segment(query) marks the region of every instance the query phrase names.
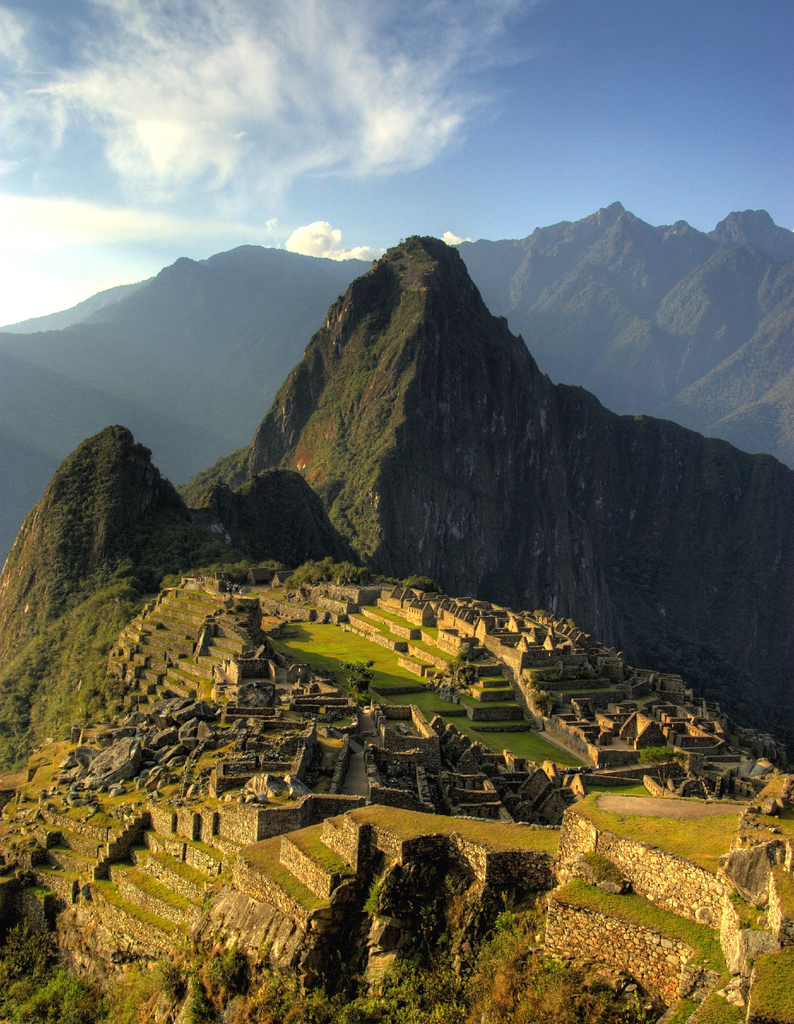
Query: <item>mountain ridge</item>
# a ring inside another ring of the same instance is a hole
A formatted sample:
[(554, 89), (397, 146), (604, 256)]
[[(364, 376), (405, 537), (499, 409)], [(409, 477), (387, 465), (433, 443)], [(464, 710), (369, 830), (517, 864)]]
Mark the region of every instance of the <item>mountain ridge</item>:
[[(715, 693), (714, 658), (738, 703), (763, 715), (776, 703), (791, 704), (783, 669), (794, 652), (792, 631), (754, 621), (751, 640), (724, 635), (740, 608), (757, 608), (758, 586), (794, 621), (792, 585), (794, 474), (769, 456), (751, 456), (662, 419), (614, 415), (584, 389), (555, 385), (538, 368), (522, 340), (488, 312), (458, 253), (437, 240), (413, 238), (388, 253), (335, 304), (229, 476), (233, 484), (270, 466), (299, 470), (321, 496), (332, 521), (376, 571), (395, 576), (424, 572), (450, 590), (517, 607), (535, 603), (577, 620), (609, 640), (624, 637), (631, 656), (695, 676), (702, 691)], [(766, 697), (752, 696), (763, 674)]]

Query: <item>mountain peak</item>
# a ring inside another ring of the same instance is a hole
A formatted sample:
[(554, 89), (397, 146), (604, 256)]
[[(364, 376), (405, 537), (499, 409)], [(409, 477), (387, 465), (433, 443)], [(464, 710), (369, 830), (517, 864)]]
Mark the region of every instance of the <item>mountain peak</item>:
[(767, 211), (763, 210), (732, 211), (724, 220), (719, 222), (709, 236), (724, 246), (734, 246), (744, 244), (749, 244), (777, 260), (784, 261), (794, 259), (794, 232), (776, 225)]

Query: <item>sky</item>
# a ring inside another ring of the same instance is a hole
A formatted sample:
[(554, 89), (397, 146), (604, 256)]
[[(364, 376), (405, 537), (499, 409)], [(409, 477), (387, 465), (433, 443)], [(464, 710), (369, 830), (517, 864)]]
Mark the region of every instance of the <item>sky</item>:
[(411, 233), (447, 238), (523, 238), (536, 227), (586, 216), (616, 200), (653, 225), (683, 220), (706, 231), (733, 210), (766, 209), (778, 224), (794, 229), (794, 3), (787, 0), (236, 0), (8, 0), (0, 9), (2, 148), (0, 152), (0, 324), (64, 309), (106, 287), (145, 279), (183, 255), (199, 260), (241, 244), (262, 244), (317, 256), (373, 258)]

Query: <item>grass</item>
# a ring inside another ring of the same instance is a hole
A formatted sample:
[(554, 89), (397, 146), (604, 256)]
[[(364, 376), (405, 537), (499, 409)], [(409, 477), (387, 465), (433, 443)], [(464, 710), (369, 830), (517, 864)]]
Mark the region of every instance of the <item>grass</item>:
[(127, 879), (137, 888), (163, 903), (168, 904), (187, 913), (191, 901), (179, 894), (168, 888), (152, 876), (145, 872), (138, 869), (127, 862), (123, 862), (121, 866)]
[(646, 797), (650, 795), (648, 791), (642, 783), (617, 786), (612, 786), (604, 784), (592, 783), (587, 778), (586, 783), (588, 792), (592, 792), (600, 794), (604, 793), (625, 796), (641, 796)]
[(554, 899), (566, 905), (593, 910), (629, 923), (653, 929), (670, 938), (674, 938), (691, 947), (696, 955), (697, 962), (721, 973), (726, 972), (726, 965), (719, 939), (719, 934), (710, 928), (682, 918), (641, 897), (634, 895), (615, 895), (579, 880), (574, 880), (561, 889), (554, 892)]
[(321, 840), (322, 824), (320, 824), (289, 833), (287, 838), (307, 856), (329, 873), (337, 872), (343, 875), (352, 875), (352, 868), (334, 852), (324, 845)]
[(291, 898), (309, 913), (328, 903), (319, 898), (293, 876), (291, 872), (279, 863), (281, 836), (276, 837), (245, 847), (241, 854), (242, 859), (254, 869), (267, 877), (285, 891)]
[[(340, 686), (347, 687), (348, 672), (343, 667), (344, 662), (373, 661), (374, 676), (372, 685), (386, 691), (372, 696), (379, 702), (394, 705), (415, 704), (429, 720), (437, 714), (444, 718), (449, 707), (432, 691), (389, 695), (388, 688), (421, 684), (420, 678), (399, 666), (397, 653), (331, 624), (302, 623), (291, 625), (292, 637), (273, 639), (273, 646), (281, 652), (290, 654), (296, 661), (308, 663), (313, 667), (333, 672)], [(579, 766), (582, 762), (573, 755), (553, 745), (536, 732), (499, 732), (477, 733), (472, 722), (466, 718), (453, 717), (448, 720), (471, 739), (496, 752), (509, 749), (517, 756), (539, 763), (549, 759), (562, 766)], [(379, 614), (388, 614), (378, 609)]]
[(492, 822), (430, 814), (377, 805), (373, 805), (348, 812), (355, 822), (379, 826), (392, 832), (402, 839), (408, 839), (427, 834), (458, 835), (497, 851), (520, 850), (556, 853), (559, 836), (559, 830), (548, 828), (536, 828), (510, 823)]
[(594, 793), (573, 806), (572, 811), (584, 815), (603, 831), (608, 831), (620, 837), (646, 843), (688, 860), (712, 873), (717, 872), (719, 856), (728, 851), (738, 826), (739, 814), (734, 807), (722, 815), (699, 819), (668, 818), (607, 812), (598, 807), (597, 800), (600, 794)]
[(764, 1020), (774, 1021), (778, 1024), (794, 1024), (794, 995), (792, 991), (792, 978), (794, 978), (794, 946), (790, 946), (777, 953), (772, 953), (757, 958), (755, 965), (754, 983), (751, 990), (750, 1007), (754, 1016)]
[(697, 1007), (697, 1003), (690, 999), (684, 998), (677, 1003), (675, 1011), (673, 1015), (667, 1022), (667, 1024), (685, 1024)]
[(772, 874), (776, 891), (784, 914), (789, 920), (794, 920), (794, 876), (781, 865), (772, 868)]
[(113, 882), (100, 880), (92, 883), (93, 888), (102, 896), (107, 903), (123, 911), (147, 925), (152, 926), (169, 933), (175, 933), (178, 929), (174, 923), (153, 914), (136, 905), (125, 900), (118, 891)]
[(697, 1024), (742, 1024), (745, 1020), (745, 1014), (744, 1010), (727, 1002), (725, 998), (714, 993), (704, 999), (697, 1016)]

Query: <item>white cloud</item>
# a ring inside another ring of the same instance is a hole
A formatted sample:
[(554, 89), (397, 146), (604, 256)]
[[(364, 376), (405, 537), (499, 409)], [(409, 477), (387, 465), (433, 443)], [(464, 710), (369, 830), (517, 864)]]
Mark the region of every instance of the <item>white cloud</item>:
[[(53, 120), (55, 141), (64, 126), (100, 139), (107, 163), (126, 185), (165, 199), (196, 183), (212, 189), (281, 190), (305, 173), (376, 174), (425, 166), (458, 138), (473, 107), (479, 102), (467, 75), (492, 58), (504, 36), (506, 21), (522, 0), (486, 0), (467, 6), (448, 0), (425, 4), (402, 0), (376, 5), (367, 0), (291, 0), (287, 3), (240, 0), (87, 0), (88, 13), (73, 13), (73, 63), (45, 73), (31, 91), (31, 82), (21, 76), (11, 102), (19, 117), (31, 117), (32, 100)], [(15, 24), (10, 45), (22, 48), (24, 32)]]
[(441, 235), (443, 241), (450, 246), (454, 246), (467, 241), (471, 241), (471, 237), (460, 237), (448, 230)]
[(341, 246), (342, 234), (341, 230), (333, 228), (328, 221), (315, 221), (308, 225), (297, 227), (286, 241), (285, 248), (289, 251), (304, 255), (342, 260), (351, 259), (373, 260), (381, 256), (384, 250), (366, 246), (346, 248)]

